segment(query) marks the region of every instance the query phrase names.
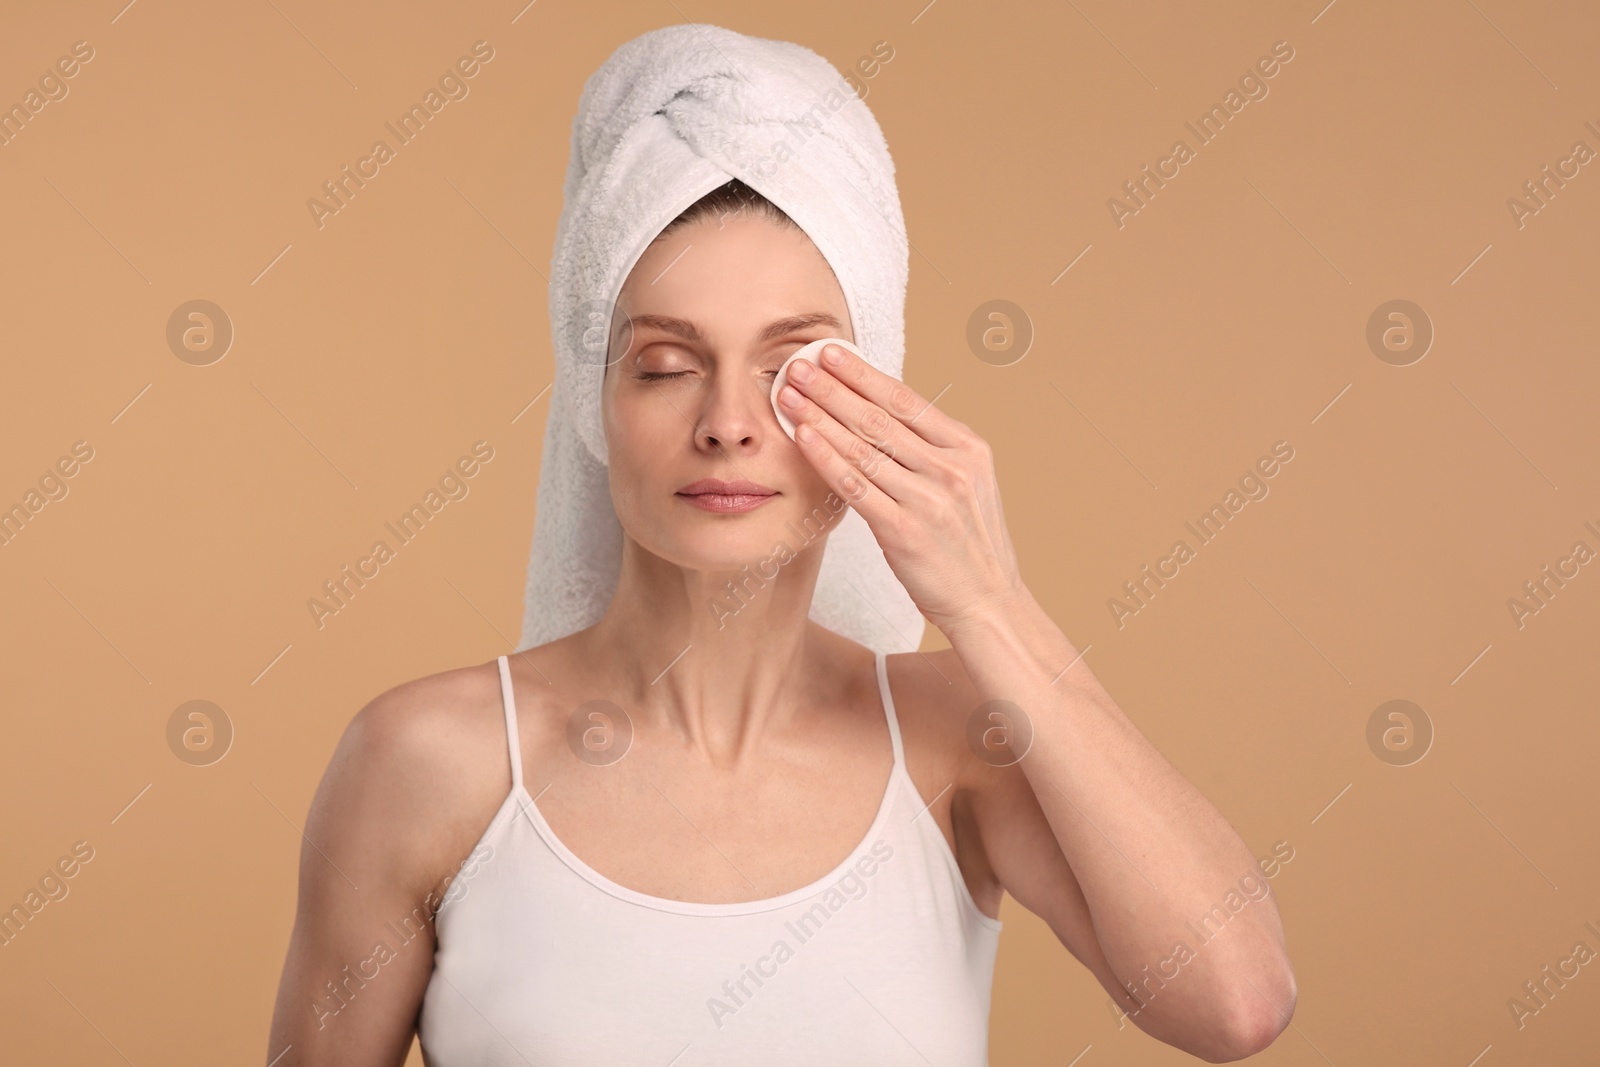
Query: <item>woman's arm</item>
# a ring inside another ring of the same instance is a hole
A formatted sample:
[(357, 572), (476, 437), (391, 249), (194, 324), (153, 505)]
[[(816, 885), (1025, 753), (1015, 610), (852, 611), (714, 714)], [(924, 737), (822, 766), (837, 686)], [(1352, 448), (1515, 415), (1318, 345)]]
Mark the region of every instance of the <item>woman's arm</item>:
[(453, 868), (444, 853), (452, 835), (443, 831), (449, 775), (442, 772), (440, 752), (461, 748), (460, 713), (455, 744), (441, 747), (446, 717), (435, 710), (446, 694), (433, 678), (393, 688), (364, 707), (348, 725), (312, 801), (301, 847), (298, 906), (277, 997), (265, 1062), (277, 1067), (398, 1067), (405, 1062), (434, 960), (434, 913), (446, 887), (434, 877)]
[[(1141, 1028), (1164, 1041), (1215, 1062), (1251, 1056), (1277, 1037), (1294, 1012), (1294, 985), (1277, 910), (1248, 848), (1216, 809), (1133, 727), (1023, 583), (1002, 510), (990, 443), (905, 385), (845, 349), (830, 345), (809, 377), (798, 364), (778, 396), (796, 420), (795, 443), (832, 488), (866, 519), (894, 572), (924, 615), (944, 632), (966, 674), (965, 694), (974, 713), (986, 701), (1010, 701), (1032, 728), (1032, 746), (1010, 772), (983, 777), (965, 790), (990, 868), (1019, 901), (1027, 901), (1104, 983), (1109, 977)], [(1216, 932), (1201, 945), (1189, 925), (1204, 927), (1209, 914)], [(1240, 877), (1257, 891), (1253, 898), (1240, 895)], [(1124, 985), (1147, 991), (1135, 1001)], [(1082, 936), (1090, 925), (1098, 946)]]
[[(993, 741), (1020, 741), (1031, 728), (1031, 744), (1014, 764), (1015, 750), (988, 751), (969, 765), (968, 792), (982, 850), (1001, 885), (1055, 928), (1059, 938), (1097, 974), (1136, 1025), (1157, 1038), (1214, 1063), (1243, 1058), (1266, 1048), (1289, 1023), (1297, 995), (1276, 903), (1255, 857), (1217, 809), (1169, 763), (1123, 714), (1043, 608), (1022, 587), (1015, 600), (946, 628), (957, 685), (964, 712), (973, 713), (988, 700), (1009, 701), (1022, 712), (979, 716)], [(1094, 944), (1086, 944), (1085, 927), (1092, 927)]]
[[(1264, 891), (1255, 859), (1223, 816), (1140, 734), (1078, 658), (1078, 652), (1023, 584), (1003, 514), (991, 447), (979, 435), (900, 382), (839, 346), (827, 346), (821, 366), (808, 375), (798, 362), (779, 396), (797, 422), (796, 444), (824, 478), (867, 521), (893, 570), (923, 614), (945, 633), (968, 678), (971, 711), (991, 700), (1010, 701), (1035, 735), (1016, 773), (991, 777), (970, 793), (981, 842), (992, 868), (1019, 900), (1036, 900), (1068, 945), (1089, 921), (1108, 968), (1118, 987), (1146, 988), (1134, 1020), (1151, 1034), (1208, 1059), (1237, 1059), (1265, 1047), (1287, 1025), (1296, 997), (1276, 907), (1269, 893), (1233, 914), (1241, 877)], [(1019, 833), (1009, 817), (1036, 806), (1051, 834)], [(1200, 923), (1221, 903), (1216, 936), (1197, 946), (1189, 924)], [(1092, 960), (1096, 950), (1077, 937), (1075, 953)]]

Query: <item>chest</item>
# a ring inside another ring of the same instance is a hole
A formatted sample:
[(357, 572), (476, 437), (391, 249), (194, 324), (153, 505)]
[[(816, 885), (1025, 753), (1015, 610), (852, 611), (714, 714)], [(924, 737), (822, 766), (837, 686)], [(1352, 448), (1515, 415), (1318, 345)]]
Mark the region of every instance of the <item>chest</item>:
[(614, 883), (651, 896), (706, 903), (735, 903), (780, 896), (819, 881), (862, 845), (891, 798), (892, 753), (886, 735), (880, 746), (839, 746), (831, 758), (801, 754), (737, 773), (718, 773), (687, 757), (658, 753), (598, 767), (570, 759), (530, 760), (523, 783), (550, 831), (581, 861)]
[(912, 832), (889, 833), (895, 851), (852, 885), (781, 905), (708, 914), (623, 898), (574, 873), (542, 849), (543, 833), (522, 819), (506, 819), (490, 833), (496, 856), (465, 895), (440, 914), (436, 961), (419, 1020), (419, 1034), (429, 1067), (456, 1065), (634, 1063), (718, 1064), (927, 1063), (922, 1048), (951, 1062), (983, 1064), (996, 934), (976, 926), (960, 907), (942, 864), (926, 864)]

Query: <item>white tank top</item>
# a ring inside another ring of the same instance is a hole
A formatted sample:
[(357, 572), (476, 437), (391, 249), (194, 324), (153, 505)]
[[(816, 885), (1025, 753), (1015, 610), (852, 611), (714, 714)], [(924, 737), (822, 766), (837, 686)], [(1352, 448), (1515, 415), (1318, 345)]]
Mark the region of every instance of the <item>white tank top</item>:
[[(434, 967), (419, 1014), (418, 1037), (428, 1067), (539, 1067), (759, 1065), (985, 1066), (993, 968), (1001, 923), (978, 910), (943, 834), (926, 809), (908, 772), (881, 652), (875, 669), (894, 754), (887, 787), (869, 832), (845, 860), (818, 881), (776, 897), (736, 903), (687, 902), (647, 895), (615, 883), (583, 862), (556, 837), (523, 785), (513, 690), (507, 657), (498, 658), (511, 761), (512, 789), (446, 893), (436, 916)], [(772, 827), (775, 839), (804, 828)]]

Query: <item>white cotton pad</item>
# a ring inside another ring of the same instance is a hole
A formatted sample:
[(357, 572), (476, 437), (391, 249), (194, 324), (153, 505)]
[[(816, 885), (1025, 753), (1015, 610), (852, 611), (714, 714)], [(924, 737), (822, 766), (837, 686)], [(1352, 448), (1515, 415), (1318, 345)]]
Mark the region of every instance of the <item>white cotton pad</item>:
[(807, 344), (791, 355), (779, 369), (774, 379), (770, 397), (771, 403), (780, 425), (792, 441), (795, 436), (795, 425), (780, 402), (779, 395), (787, 380), (788, 367), (797, 359), (804, 359), (819, 365), (823, 348), (833, 343), (864, 359), (864, 353), (850, 341), (840, 338), (825, 338)]

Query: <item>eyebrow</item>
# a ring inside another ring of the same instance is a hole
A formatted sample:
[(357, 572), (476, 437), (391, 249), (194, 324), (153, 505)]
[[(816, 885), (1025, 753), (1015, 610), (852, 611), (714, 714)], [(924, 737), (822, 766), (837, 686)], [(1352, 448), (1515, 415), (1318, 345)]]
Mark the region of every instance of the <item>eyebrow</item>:
[[(814, 311), (776, 320), (762, 329), (755, 340), (765, 342), (793, 333), (819, 326), (825, 326), (837, 331), (842, 331), (842, 325), (836, 317), (826, 312)], [(705, 339), (695, 323), (681, 318), (652, 314), (641, 314), (628, 317), (635, 328), (653, 329), (680, 337), (691, 342), (704, 343)]]

